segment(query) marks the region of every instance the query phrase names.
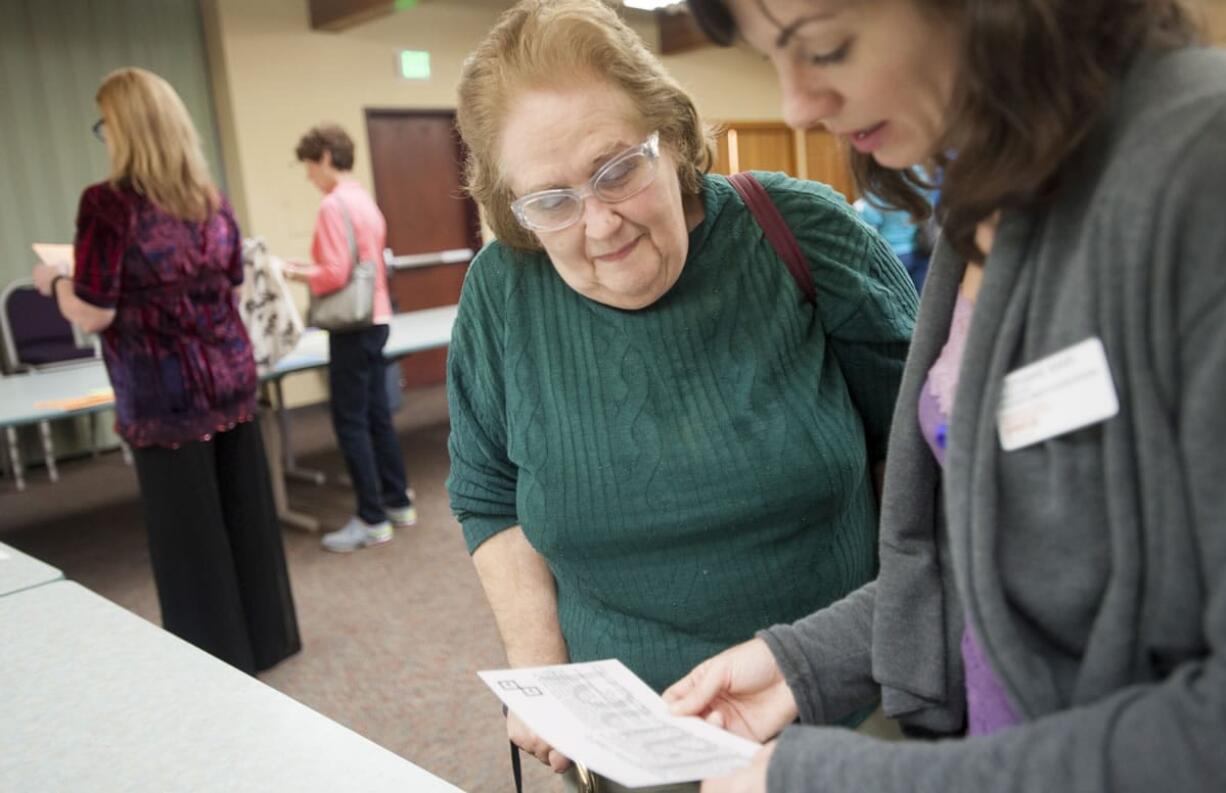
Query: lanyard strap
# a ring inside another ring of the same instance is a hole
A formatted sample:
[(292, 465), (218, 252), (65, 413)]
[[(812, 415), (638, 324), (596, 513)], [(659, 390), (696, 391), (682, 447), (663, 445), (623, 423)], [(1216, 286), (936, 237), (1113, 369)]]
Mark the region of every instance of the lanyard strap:
[(514, 742), (510, 742), (511, 762), (516, 793), (523, 793), (521, 760), (519, 747)]

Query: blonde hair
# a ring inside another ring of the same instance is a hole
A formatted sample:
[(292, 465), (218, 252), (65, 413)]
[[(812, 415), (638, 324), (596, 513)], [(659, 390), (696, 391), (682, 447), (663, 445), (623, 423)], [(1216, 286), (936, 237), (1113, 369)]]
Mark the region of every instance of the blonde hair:
[(572, 87), (584, 81), (604, 81), (625, 93), (638, 113), (645, 132), (659, 130), (661, 142), (676, 158), (682, 192), (697, 196), (702, 178), (713, 163), (713, 137), (702, 121), (691, 99), (638, 37), (611, 9), (598, 0), (523, 0), (507, 12), (464, 64), (460, 81), (457, 125), (468, 150), (466, 169), (466, 189), (481, 206), (494, 233), (504, 244), (521, 249), (540, 249), (536, 237), (517, 223), (509, 206), (515, 197), (503, 178), (499, 166), (500, 132), (515, 93), (528, 90)]
[(221, 198), (209, 174), (197, 132), (181, 99), (170, 84), (152, 72), (137, 68), (122, 68), (107, 75), (97, 93), (96, 100), (102, 112), (111, 154), (110, 184), (117, 186), (127, 185), (170, 214), (186, 220), (202, 221), (217, 210)]

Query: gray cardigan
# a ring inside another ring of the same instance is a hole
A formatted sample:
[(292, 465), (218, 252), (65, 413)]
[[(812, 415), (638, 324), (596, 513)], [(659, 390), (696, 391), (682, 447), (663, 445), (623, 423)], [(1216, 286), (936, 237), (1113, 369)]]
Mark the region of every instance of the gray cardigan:
[[(965, 694), (959, 641), (968, 621), (1024, 724), (987, 737), (889, 744), (834, 727), (793, 726), (782, 734), (767, 777), (770, 791), (1027, 791), (1226, 791), (1226, 52), (1192, 48), (1165, 55), (1140, 57), (1122, 82), (1102, 125), (1064, 174), (1062, 190), (1037, 211), (1007, 213), (1000, 224), (976, 304), (955, 401), (944, 481), (917, 427), (919, 389), (946, 339), (964, 263), (945, 247), (935, 253), (895, 414), (884, 489), (879, 580), (800, 622), (763, 631), (809, 724), (826, 724), (880, 697), (888, 714), (915, 728), (956, 735), (965, 721)], [(1011, 453), (1001, 451), (994, 418), (1005, 373), (1095, 335), (1103, 341), (1120, 403), (1120, 413), (1106, 421)]]

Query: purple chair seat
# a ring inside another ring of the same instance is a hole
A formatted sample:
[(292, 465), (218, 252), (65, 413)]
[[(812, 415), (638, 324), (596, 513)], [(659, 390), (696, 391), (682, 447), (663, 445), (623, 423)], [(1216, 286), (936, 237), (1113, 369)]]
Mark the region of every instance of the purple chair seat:
[(50, 339), (46, 340), (27, 340), (22, 344), (19, 354), (19, 363), (37, 366), (59, 362), (63, 362), (94, 357), (94, 351), (89, 348), (83, 348), (76, 346), (72, 339)]

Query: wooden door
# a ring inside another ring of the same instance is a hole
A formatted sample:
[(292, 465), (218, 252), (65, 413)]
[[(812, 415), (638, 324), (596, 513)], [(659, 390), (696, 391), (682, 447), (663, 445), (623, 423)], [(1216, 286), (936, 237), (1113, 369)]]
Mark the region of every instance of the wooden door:
[[(714, 173), (728, 174), (748, 170), (779, 171), (798, 178), (824, 182), (840, 192), (851, 202), (857, 197), (846, 146), (833, 135), (821, 129), (800, 132), (792, 130), (781, 122), (741, 121), (725, 121), (720, 126), (716, 141), (717, 151), (716, 162), (712, 169)], [(798, 163), (798, 148), (803, 147), (804, 159)]]
[(795, 135), (783, 122), (725, 122), (717, 137), (717, 160), (712, 172), (726, 174), (750, 170), (777, 171), (797, 176)]
[(795, 139), (793, 131), (783, 123), (775, 122), (758, 122), (748, 123), (742, 122), (730, 131), (730, 148), (733, 141), (731, 136), (735, 134), (736, 140), (737, 160), (738, 170), (745, 171), (753, 170), (782, 172), (793, 176), (797, 174)]
[[(377, 202), (388, 223), (388, 246), (398, 256), (464, 248), (479, 249), (481, 242), (479, 217), (475, 203), (462, 193), (463, 148), (455, 129), (455, 111), (373, 110), (365, 111)], [(391, 296), (398, 312), (457, 303), (468, 263), (426, 266), (395, 272), (391, 278)], [(406, 387), (442, 382), (445, 377), (446, 349), (411, 355), (402, 364)]]
[(832, 134), (823, 130), (810, 130), (804, 133), (804, 141), (806, 156), (806, 171), (805, 178), (825, 183), (843, 194), (850, 203), (858, 197), (850, 166), (849, 153), (845, 144)]

